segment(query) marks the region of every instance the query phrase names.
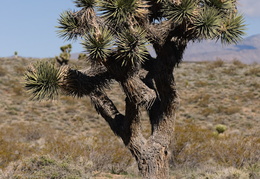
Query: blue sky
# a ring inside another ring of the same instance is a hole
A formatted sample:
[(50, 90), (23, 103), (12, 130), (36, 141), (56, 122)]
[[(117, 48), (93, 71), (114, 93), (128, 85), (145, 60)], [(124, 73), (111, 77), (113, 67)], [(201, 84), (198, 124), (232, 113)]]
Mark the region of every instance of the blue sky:
[[(72, 52), (82, 52), (83, 50), (80, 44), (80, 41), (65, 41), (57, 36), (57, 28), (54, 27), (58, 25), (57, 20), (61, 12), (68, 9), (75, 9), (74, 5), (72, 0), (0, 0), (0, 57), (5, 57), (12, 56), (16, 50), (20, 56), (29, 57), (37, 57), (41, 58), (48, 57), (53, 57), (60, 54), (60, 46), (71, 43), (73, 47)], [(243, 13), (245, 16), (247, 27), (247, 36), (249, 36), (260, 33), (260, 0), (239, 0), (239, 11)]]

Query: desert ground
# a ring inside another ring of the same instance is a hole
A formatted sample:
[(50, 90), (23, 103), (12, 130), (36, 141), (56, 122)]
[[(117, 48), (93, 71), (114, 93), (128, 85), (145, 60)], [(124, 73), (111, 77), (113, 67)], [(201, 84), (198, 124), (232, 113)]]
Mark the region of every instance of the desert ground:
[[(139, 178), (136, 163), (120, 139), (113, 134), (103, 118), (97, 114), (88, 97), (75, 98), (61, 94), (55, 101), (46, 100), (38, 101), (30, 100), (30, 96), (24, 87), (24, 74), (30, 63), (35, 63), (38, 59), (17, 57), (19, 58), (0, 58), (0, 178), (114, 178), (118, 179), (129, 178)], [(174, 71), (180, 102), (176, 117), (175, 132), (172, 143), (172, 151), (170, 163), (170, 174), (173, 179), (256, 179), (260, 177), (260, 64), (245, 64), (235, 59), (227, 63), (220, 59), (212, 62), (186, 62), (181, 64)], [(124, 96), (119, 87), (115, 82), (107, 92), (120, 111), (124, 112)], [(150, 129), (145, 110), (142, 112), (143, 130), (145, 136), (149, 137)], [(85, 69), (89, 64), (85, 61), (79, 61), (71, 60), (68, 65), (78, 69)], [(54, 59), (42, 59), (52, 61)]]

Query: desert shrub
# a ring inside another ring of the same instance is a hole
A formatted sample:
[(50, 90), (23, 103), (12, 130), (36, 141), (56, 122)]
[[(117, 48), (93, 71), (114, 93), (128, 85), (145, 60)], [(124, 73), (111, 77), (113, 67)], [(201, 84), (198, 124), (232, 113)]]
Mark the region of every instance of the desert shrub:
[(26, 178), (41, 178), (58, 179), (69, 178), (73, 179), (88, 178), (90, 177), (90, 175), (84, 172), (84, 168), (68, 160), (61, 160), (55, 159), (49, 156), (32, 156), (34, 157), (27, 158), (22, 160), (18, 162), (12, 163), (8, 168), (3, 174), (2, 178), (15, 178), (19, 179)]
[(240, 60), (236, 59), (235, 59), (232, 61), (233, 65), (234, 65), (239, 68), (243, 68), (246, 67), (246, 64), (242, 63)]
[(52, 134), (52, 130), (48, 127), (44, 125), (27, 124), (20, 122), (22, 123), (18, 123), (12, 124), (8, 126), (2, 127), (0, 130), (0, 168), (4, 168), (9, 165), (10, 162), (16, 161), (22, 159), (22, 158), (30, 156), (35, 153), (41, 152), (41, 150), (42, 146), (36, 142), (41, 138), (43, 138), (47, 135), (51, 135)]
[(255, 89), (260, 89), (260, 82), (251, 82), (249, 85), (249, 86), (254, 88)]
[(260, 139), (252, 136), (244, 137), (240, 135), (224, 135), (220, 136), (215, 134), (212, 130), (203, 128), (196, 125), (188, 124), (186, 125), (180, 125), (176, 126), (175, 132), (175, 136), (173, 142), (171, 164), (175, 168), (194, 168), (210, 164), (211, 165), (216, 165), (228, 167), (233, 167), (238, 168), (247, 167), (259, 163), (260, 159), (260, 152), (258, 149), (260, 146)]
[(208, 156), (198, 157), (199, 154), (205, 146), (205, 140), (211, 139), (214, 135), (206, 129), (204, 129), (198, 126), (192, 125), (183, 125), (181, 126), (176, 126), (175, 129), (175, 134), (176, 134), (173, 140), (173, 147), (172, 145), (173, 150), (172, 155), (171, 164), (176, 167), (179, 166), (179, 167), (184, 166), (193, 166), (193, 167), (199, 163), (205, 160), (207, 160)]
[(184, 170), (178, 171), (177, 176), (179, 176), (175, 178), (195, 179), (253, 179), (257, 178), (251, 177), (252, 173), (246, 169), (237, 169), (233, 167), (226, 167), (216, 166), (212, 166), (206, 165), (208, 166), (203, 166), (202, 168), (193, 170), (189, 170), (183, 171)]
[(69, 158), (75, 161), (79, 160), (82, 156), (85, 157), (89, 156), (90, 150), (90, 145), (85, 144), (87, 143), (87, 142), (86, 138), (82, 136), (77, 136), (73, 138), (66, 136), (68, 135), (62, 134), (57, 134), (54, 136), (48, 136), (46, 139), (45, 148), (44, 146), (43, 152), (44, 154), (48, 154), (62, 160), (66, 158)]
[(23, 84), (18, 84), (18, 82), (16, 86), (13, 86), (12, 91), (13, 89), (14, 94), (17, 96), (21, 96), (26, 93), (22, 85)]
[(25, 156), (29, 156), (34, 152), (36, 151), (35, 147), (31, 146), (28, 144), (20, 142), (10, 141), (3, 139), (2, 135), (4, 134), (0, 133), (0, 169), (3, 168), (4, 168), (9, 165), (10, 162), (16, 161), (24, 157)]
[(215, 126), (215, 130), (219, 133), (218, 134), (224, 133), (226, 131), (227, 127), (225, 125), (219, 124)]
[(56, 131), (47, 125), (41, 125), (20, 123), (16, 123), (4, 128), (0, 129), (0, 168), (5, 168), (11, 163), (28, 157), (34, 154), (48, 155), (63, 161), (68, 159), (74, 162), (78, 162), (85, 166), (85, 169), (90, 172), (93, 171), (102, 171), (116, 173), (127, 173), (129, 167), (133, 166), (133, 160), (130, 154), (127, 150), (110, 131), (104, 130), (96, 135), (91, 137), (79, 136), (70, 136), (61, 132)]
[(74, 105), (77, 103), (77, 100), (74, 100), (76, 99), (71, 96), (62, 96), (61, 95), (60, 100), (63, 104)]
[(116, 173), (126, 173), (128, 168), (134, 163), (131, 156), (127, 150), (110, 131), (105, 130), (92, 137), (88, 137), (80, 136), (71, 138), (65, 135), (57, 135), (54, 137), (50, 137), (46, 139), (45, 148), (43, 149), (43, 153), (48, 154), (62, 160), (69, 158), (76, 162), (76, 161), (80, 161), (86, 164), (88, 171), (100, 171)]
[(12, 142), (17, 142), (15, 141), (21, 142), (25, 142), (25, 143), (34, 141), (47, 136), (48, 135), (52, 135), (54, 131), (50, 130), (52, 129), (47, 125), (43, 125), (31, 123), (18, 122), (11, 125), (5, 127), (1, 129), (2, 135), (5, 140)]
[(94, 139), (92, 149), (90, 156), (91, 161), (93, 161), (93, 166), (95, 170), (102, 171), (111, 172), (116, 174), (127, 173), (127, 170), (133, 163), (134, 162), (131, 155), (127, 149), (125, 147), (119, 140), (117, 137), (115, 137), (113, 133), (107, 130), (102, 130)]
[(0, 77), (3, 76), (5, 76), (8, 72), (1, 64), (0, 66)]
[(241, 107), (239, 106), (228, 106), (218, 105), (216, 108), (216, 112), (218, 113), (222, 113), (227, 115), (231, 115), (237, 113), (239, 113), (241, 111)]
[(214, 108), (210, 107), (205, 107), (207, 108), (204, 108), (201, 110), (201, 114), (206, 117), (217, 112), (216, 111)]
[(212, 97), (211, 95), (203, 93), (199, 93), (197, 94), (192, 96), (188, 99), (186, 100), (190, 103), (195, 103), (199, 106), (202, 107), (207, 107), (209, 105), (211, 97)]
[(245, 72), (245, 75), (248, 76), (255, 76), (260, 77), (260, 68), (258, 67), (253, 67), (251, 68)]
[(213, 68), (217, 68), (225, 66), (224, 65), (224, 61), (222, 59), (218, 58), (216, 60), (211, 63), (210, 62), (208, 68), (212, 69)]
[(198, 81), (197, 81), (194, 83), (196, 87), (204, 87), (209, 85), (210, 84), (206, 81), (202, 81), (200, 80)]
[(19, 75), (23, 75), (25, 73), (26, 69), (24, 66), (15, 66), (14, 68), (15, 72)]
[(216, 75), (212, 73), (211, 72), (208, 76), (208, 79), (211, 80), (215, 80), (216, 79)]
[(236, 69), (234, 66), (231, 66), (222, 70), (223, 73), (228, 75), (232, 75), (232, 76), (237, 74)]
[(219, 140), (215, 143), (214, 144), (214, 149), (212, 155), (215, 161), (223, 166), (232, 166), (236, 168), (248, 167), (248, 166), (259, 163), (260, 159), (260, 152), (258, 149), (260, 146), (260, 140), (256, 138), (252, 137), (232, 136), (226, 136)]

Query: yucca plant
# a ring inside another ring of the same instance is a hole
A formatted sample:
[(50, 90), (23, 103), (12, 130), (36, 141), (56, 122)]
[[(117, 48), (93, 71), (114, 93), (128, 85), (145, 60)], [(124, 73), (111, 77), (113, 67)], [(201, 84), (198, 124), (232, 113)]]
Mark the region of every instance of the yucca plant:
[(56, 56), (55, 58), (57, 62), (61, 65), (67, 65), (69, 61), (71, 56), (70, 51), (71, 53), (72, 45), (70, 44), (62, 46), (61, 45), (60, 49), (62, 52), (61, 51), (60, 56)]
[[(125, 145), (136, 159), (140, 173), (144, 178), (163, 179), (169, 178), (168, 161), (170, 152), (169, 148), (173, 133), (175, 116), (178, 100), (173, 72), (174, 68), (181, 62), (183, 54), (189, 41), (200, 41), (205, 39), (220, 40), (223, 44), (237, 43), (242, 37), (244, 33), (244, 23), (243, 16), (239, 15), (236, 8), (237, 0), (102, 0), (74, 0), (78, 11), (64, 11), (59, 18), (58, 35), (68, 40), (79, 38), (83, 40), (82, 44), (87, 52), (87, 58), (91, 64), (91, 68), (85, 71), (74, 70), (63, 66), (61, 70), (47, 64), (38, 64), (28, 70), (26, 87), (30, 90), (36, 99), (46, 98), (53, 98), (60, 89), (66, 94), (80, 97), (89, 96), (96, 110), (107, 122), (115, 134), (121, 138)], [(121, 85), (126, 98), (125, 103), (125, 114), (119, 112), (113, 102), (106, 94), (103, 89), (110, 85), (111, 81), (117, 82)], [(142, 136), (140, 113), (141, 109), (148, 111), (152, 131), (148, 140)], [(147, 45), (154, 48), (157, 57), (152, 57), (147, 50)]]
[(27, 71), (25, 75), (26, 79), (26, 82), (25, 87), (33, 94), (32, 98), (38, 100), (46, 98), (53, 99), (58, 95), (59, 85), (61, 78), (61, 71), (52, 64), (48, 62), (39, 62), (35, 64), (30, 66)]

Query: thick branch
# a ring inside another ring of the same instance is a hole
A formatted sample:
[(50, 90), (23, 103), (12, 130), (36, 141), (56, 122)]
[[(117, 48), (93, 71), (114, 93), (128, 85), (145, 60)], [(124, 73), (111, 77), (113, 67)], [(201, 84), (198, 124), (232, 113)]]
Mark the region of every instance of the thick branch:
[(86, 71), (82, 71), (74, 70), (67, 68), (63, 74), (64, 74), (61, 81), (61, 89), (67, 94), (75, 96), (81, 97), (85, 95), (89, 95), (92, 92), (98, 89), (101, 90), (108, 85), (111, 80), (113, 79), (112, 75), (108, 72), (107, 72), (105, 68), (101, 66), (97, 66), (99, 67), (93, 67), (89, 69)]
[(175, 111), (178, 104), (178, 100), (176, 88), (173, 74), (173, 70), (176, 65), (180, 62), (184, 49), (185, 49), (168, 39), (164, 45), (162, 49), (158, 54), (157, 59), (154, 63), (154, 67), (152, 71), (150, 71), (152, 77), (156, 86), (156, 89), (158, 93), (159, 98), (155, 102), (149, 111), (150, 120), (152, 127), (153, 133), (161, 131), (166, 136), (170, 136), (173, 131), (174, 117)]
[(139, 77), (140, 76), (134, 76), (132, 77), (127, 79), (121, 82), (122, 87), (125, 93), (130, 100), (137, 106), (143, 106), (149, 109), (150, 107), (154, 102), (157, 96), (156, 95), (155, 91), (147, 86)]
[(126, 98), (126, 105), (125, 116), (124, 129), (122, 138), (126, 146), (133, 148), (128, 145), (135, 145), (135, 147), (139, 148), (144, 145), (146, 140), (145, 139), (142, 134), (141, 122), (140, 117), (140, 107), (133, 102), (128, 98)]
[(94, 90), (96, 91), (91, 92), (89, 96), (90, 96), (91, 101), (94, 106), (96, 110), (108, 123), (113, 132), (117, 135), (121, 137), (123, 132), (124, 123), (125, 119), (123, 115), (119, 113), (119, 112), (116, 107), (113, 103), (107, 96), (104, 92), (99, 90)]

